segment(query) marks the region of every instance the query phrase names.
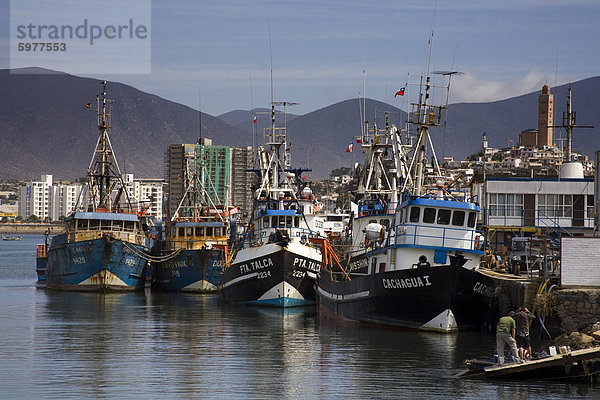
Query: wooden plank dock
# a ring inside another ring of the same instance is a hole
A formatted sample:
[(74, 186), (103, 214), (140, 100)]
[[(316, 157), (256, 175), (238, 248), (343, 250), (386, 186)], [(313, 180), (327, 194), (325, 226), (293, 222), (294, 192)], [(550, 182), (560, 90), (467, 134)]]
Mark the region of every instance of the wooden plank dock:
[(500, 365), (496, 364), (468, 370), (458, 374), (457, 376), (462, 378), (485, 379), (533, 380), (574, 380), (593, 381), (600, 373), (600, 347), (571, 351), (564, 354), (559, 354), (540, 359), (527, 361), (520, 363), (512, 363)]

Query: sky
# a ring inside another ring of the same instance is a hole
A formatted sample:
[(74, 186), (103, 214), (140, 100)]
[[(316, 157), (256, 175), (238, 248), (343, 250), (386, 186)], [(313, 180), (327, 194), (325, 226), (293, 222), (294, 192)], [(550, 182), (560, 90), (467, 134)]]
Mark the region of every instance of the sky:
[[(544, 83), (554, 86), (599, 75), (600, 57), (600, 2), (596, 0), (404, 0), (398, 1), (310, 0), (178, 0), (164, 1), (136, 0), (147, 1), (150, 11), (151, 67), (140, 74), (114, 64), (108, 73), (76, 74), (126, 83), (139, 89), (194, 108), (215, 116), (234, 110), (269, 107), (271, 96), (270, 74), (272, 69), (274, 100), (300, 103), (288, 110), (295, 114), (304, 114), (341, 101), (363, 96), (363, 81), (365, 96), (406, 109), (407, 96), (394, 98), (394, 93), (408, 82), (417, 83), (427, 67), (429, 43), (433, 34), (430, 70), (457, 70), (463, 73), (452, 78), (450, 102), (484, 102), (504, 99), (539, 90)], [(0, 0), (0, 68), (11, 68), (10, 0)], [(45, 16), (49, 20), (64, 11), (58, 9)]]

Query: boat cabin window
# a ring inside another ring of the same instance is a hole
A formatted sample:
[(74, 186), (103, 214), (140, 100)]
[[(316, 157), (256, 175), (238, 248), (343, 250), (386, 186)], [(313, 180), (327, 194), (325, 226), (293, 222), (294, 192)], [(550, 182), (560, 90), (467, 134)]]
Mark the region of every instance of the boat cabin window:
[(475, 227), (476, 221), (476, 213), (474, 212), (470, 212), (468, 218), (468, 224), (467, 222), (468, 227), (472, 228)]
[(173, 237), (177, 236), (177, 228), (172, 228), (171, 233), (171, 234)]
[(441, 209), (439, 209), (438, 212), (437, 220), (437, 224), (445, 225), (449, 225), (450, 221), (451, 214), (451, 210)]
[(221, 234), (221, 228), (219, 227), (215, 227), (214, 230), (214, 236), (220, 236)]
[(286, 225), (287, 227), (291, 227), (292, 225), (292, 221), (293, 217), (291, 216), (287, 216), (286, 219)]
[(186, 227), (185, 230), (185, 235), (189, 237), (193, 236), (193, 228), (191, 227)]
[(98, 220), (90, 220), (90, 226), (89, 224), (90, 229), (98, 229), (100, 225), (100, 221)]
[(179, 227), (178, 234), (178, 236), (183, 237), (185, 236), (185, 228), (181, 227)]
[(125, 221), (125, 229), (128, 230), (132, 230), (132, 232), (135, 228), (135, 223), (132, 221)]
[(452, 217), (452, 225), (457, 226), (462, 226), (464, 225), (465, 217), (465, 212), (463, 211), (454, 211)]
[(427, 207), (425, 209), (424, 207), (423, 218), (423, 222), (426, 223), (435, 223), (436, 209)]
[(420, 216), (420, 208), (418, 207), (411, 207), (410, 214), (410, 222), (419, 222)]
[(111, 230), (112, 226), (111, 222), (113, 221), (107, 220), (102, 220), (101, 223), (101, 230)]
[(278, 225), (278, 216), (272, 216), (271, 219), (271, 226), (273, 227), (277, 227)]
[(299, 227), (300, 225), (300, 218), (299, 216), (295, 216), (294, 219), (294, 227)]
[(387, 228), (389, 227), (389, 220), (387, 219), (381, 219), (380, 222), (380, 224)]
[(119, 231), (123, 229), (123, 222), (125, 221), (113, 221), (113, 225), (112, 229), (116, 231)]
[(83, 230), (87, 229), (88, 225), (88, 220), (77, 220), (77, 229), (83, 229)]
[(204, 228), (202, 227), (196, 227), (195, 230), (195, 236), (201, 237), (204, 236)]
[(373, 223), (377, 223), (377, 220), (373, 219), (374, 220), (369, 220), (369, 224)]
[(263, 228), (267, 228), (269, 225), (269, 217), (263, 217), (262, 222), (262, 226)]
[(206, 236), (213, 236), (213, 227), (206, 227)]

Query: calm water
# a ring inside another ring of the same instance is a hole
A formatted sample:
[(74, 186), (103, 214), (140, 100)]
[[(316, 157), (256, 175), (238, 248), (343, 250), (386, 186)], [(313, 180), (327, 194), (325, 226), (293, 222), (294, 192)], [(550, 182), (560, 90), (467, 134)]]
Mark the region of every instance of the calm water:
[(600, 385), (465, 381), (454, 378), (466, 359), (493, 354), (494, 338), (476, 333), (442, 335), (342, 325), (320, 322), (314, 310), (293, 310), (287, 312), (220, 305), (217, 296), (143, 293), (105, 295), (47, 291), (35, 287), (35, 244), (43, 242), (43, 236), (30, 235), (16, 242), (0, 241), (0, 397), (14, 399), (52, 398), (169, 399), (208, 398), (271, 399), (294, 398), (354, 399), (453, 398), (478, 399), (600, 399)]

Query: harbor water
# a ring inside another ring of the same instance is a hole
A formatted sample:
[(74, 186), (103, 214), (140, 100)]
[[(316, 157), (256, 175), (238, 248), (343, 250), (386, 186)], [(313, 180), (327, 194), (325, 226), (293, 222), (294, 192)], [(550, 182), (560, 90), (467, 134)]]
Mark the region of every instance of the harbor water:
[(216, 295), (154, 293), (100, 294), (50, 291), (36, 287), (35, 260), (36, 245), (43, 242), (43, 235), (24, 235), (21, 241), (0, 241), (0, 398), (17, 399), (180, 399), (203, 398), (238, 399), (434, 399), (600, 399), (600, 384), (460, 380), (453, 375), (464, 370), (464, 359), (493, 357), (495, 337), (474, 332), (446, 335), (342, 324), (319, 320), (314, 308), (282, 310), (227, 306), (220, 303)]

